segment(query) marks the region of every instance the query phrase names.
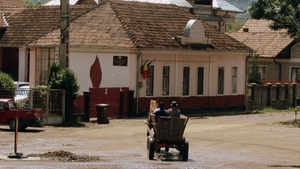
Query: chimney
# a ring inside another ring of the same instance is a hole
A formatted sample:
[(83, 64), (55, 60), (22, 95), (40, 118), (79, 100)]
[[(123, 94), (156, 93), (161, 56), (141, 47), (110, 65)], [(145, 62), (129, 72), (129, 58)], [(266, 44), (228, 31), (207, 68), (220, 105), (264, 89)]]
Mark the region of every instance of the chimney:
[(249, 32), (249, 28), (243, 28), (243, 32)]

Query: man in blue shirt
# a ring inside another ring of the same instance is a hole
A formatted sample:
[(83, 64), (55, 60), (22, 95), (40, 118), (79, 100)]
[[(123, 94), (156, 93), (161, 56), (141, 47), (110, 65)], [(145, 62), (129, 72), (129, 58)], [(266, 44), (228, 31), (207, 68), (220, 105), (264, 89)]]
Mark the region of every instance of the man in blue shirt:
[(154, 114), (157, 116), (167, 116), (168, 114), (167, 113), (167, 109), (166, 111), (164, 102), (160, 102), (159, 107), (159, 109), (158, 107), (155, 111), (154, 109), (153, 115)]

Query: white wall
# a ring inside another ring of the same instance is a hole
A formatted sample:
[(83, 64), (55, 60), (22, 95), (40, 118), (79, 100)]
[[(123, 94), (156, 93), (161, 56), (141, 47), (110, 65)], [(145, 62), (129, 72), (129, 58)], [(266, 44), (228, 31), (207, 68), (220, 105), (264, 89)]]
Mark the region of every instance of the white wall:
[[(189, 95), (183, 97), (196, 96), (218, 96), (218, 67), (225, 67), (224, 88), (224, 95), (232, 95), (231, 89), (232, 81), (232, 67), (238, 67), (238, 80), (237, 93), (233, 95), (241, 95), (245, 93), (245, 72), (246, 52), (202, 52), (198, 52), (181, 52), (177, 53), (173, 52), (173, 54), (168, 53), (162, 54), (164, 53), (143, 53), (143, 57), (141, 61), (142, 65), (147, 59), (150, 60), (157, 59), (150, 65), (154, 65), (154, 96), (148, 96), (151, 97), (164, 97), (162, 94), (162, 66), (170, 66), (170, 88), (169, 95), (165, 97), (182, 97), (182, 90), (183, 68), (185, 66), (190, 67), (190, 78)], [(204, 95), (197, 95), (197, 67), (204, 67)], [(140, 89), (140, 97), (148, 97), (145, 95), (146, 91), (146, 79), (139, 78), (143, 83), (143, 88)]]
[[(92, 83), (90, 77), (90, 69), (96, 58), (98, 56), (102, 72), (102, 79), (100, 87), (128, 87), (132, 90), (135, 90), (135, 75), (134, 71), (136, 62), (134, 60), (135, 55), (131, 55), (127, 53), (98, 53), (96, 52), (90, 53), (70, 52), (69, 68), (73, 70), (76, 74), (78, 78), (78, 81), (80, 85), (80, 89), (79, 94), (82, 94), (83, 91), (88, 91), (91, 86), (92, 88)], [(113, 66), (113, 56), (127, 56), (128, 62), (128, 66)]]
[(210, 87), (211, 85), (210, 91), (210, 95), (213, 96), (217, 96), (218, 90), (218, 81), (217, 83), (218, 77), (218, 68), (220, 67), (224, 67), (225, 71), (224, 78), (224, 94), (222, 95), (232, 95), (231, 88), (232, 82), (232, 67), (237, 67), (238, 69), (238, 86), (237, 93), (233, 95), (240, 94), (244, 94), (245, 90), (245, 81), (246, 61), (246, 53), (243, 57), (243, 54), (235, 53), (223, 53), (222, 55), (220, 54), (212, 55), (211, 60), (212, 61), (211, 68), (211, 78), (210, 83), (211, 81)]

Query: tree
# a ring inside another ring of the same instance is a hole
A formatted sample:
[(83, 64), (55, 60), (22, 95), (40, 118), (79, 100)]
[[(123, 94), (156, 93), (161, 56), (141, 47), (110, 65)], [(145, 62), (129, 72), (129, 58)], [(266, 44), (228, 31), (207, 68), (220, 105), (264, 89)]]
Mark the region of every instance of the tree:
[(300, 0), (259, 0), (256, 2), (252, 2), (249, 9), (250, 14), (252, 18), (257, 19), (265, 19), (273, 21), (273, 22), (270, 26), (271, 29), (275, 30), (286, 29), (288, 34), (293, 38), (299, 40), (300, 38)]
[(34, 0), (24, 0), (24, 2), (30, 6), (41, 6), (43, 3), (40, 1), (35, 2)]
[(243, 25), (242, 21), (238, 20), (234, 23), (236, 24), (230, 25), (229, 24), (227, 28), (226, 26), (226, 32), (230, 33), (234, 33), (238, 32), (238, 31), (242, 26)]
[(250, 68), (250, 72), (248, 78), (248, 83), (254, 83), (261, 84), (261, 79), (260, 68), (257, 64), (256, 58), (257, 60), (258, 55), (255, 55)]

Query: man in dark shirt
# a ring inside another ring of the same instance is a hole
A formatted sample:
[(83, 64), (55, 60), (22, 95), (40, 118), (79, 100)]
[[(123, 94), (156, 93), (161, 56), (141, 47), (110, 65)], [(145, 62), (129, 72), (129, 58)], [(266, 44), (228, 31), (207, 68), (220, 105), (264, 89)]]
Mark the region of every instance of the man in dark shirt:
[(166, 111), (164, 102), (160, 102), (159, 107), (159, 109), (158, 107), (155, 111), (154, 109), (153, 115), (154, 114), (157, 116), (167, 116), (167, 109)]

